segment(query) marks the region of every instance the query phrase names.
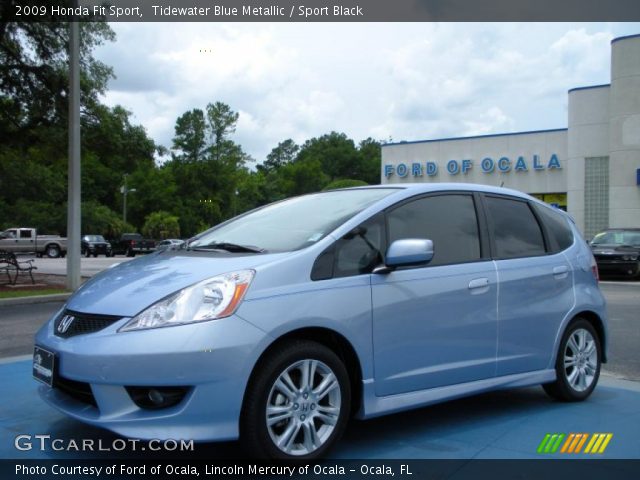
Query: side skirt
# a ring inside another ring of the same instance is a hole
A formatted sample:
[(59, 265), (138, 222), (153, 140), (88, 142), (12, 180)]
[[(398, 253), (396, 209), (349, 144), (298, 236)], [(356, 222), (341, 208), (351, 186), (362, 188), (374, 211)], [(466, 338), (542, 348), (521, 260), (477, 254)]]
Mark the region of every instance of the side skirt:
[(542, 370), (503, 376), (459, 384), (381, 397), (375, 396), (375, 383), (373, 379), (363, 380), (363, 404), (355, 418), (364, 419), (371, 418), (423, 406), (439, 403), (445, 401), (495, 390), (529, 386), (552, 382), (556, 379), (555, 370), (551, 369)]

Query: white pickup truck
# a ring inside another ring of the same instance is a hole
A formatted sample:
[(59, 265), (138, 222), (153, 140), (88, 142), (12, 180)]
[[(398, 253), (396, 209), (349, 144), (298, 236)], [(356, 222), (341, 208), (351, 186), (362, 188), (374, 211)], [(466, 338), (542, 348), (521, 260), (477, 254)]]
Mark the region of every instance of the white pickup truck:
[(67, 250), (67, 239), (56, 235), (37, 235), (36, 229), (32, 228), (11, 228), (0, 233), (0, 250), (16, 253), (29, 252), (33, 252), (40, 256), (44, 255), (50, 258), (65, 257)]

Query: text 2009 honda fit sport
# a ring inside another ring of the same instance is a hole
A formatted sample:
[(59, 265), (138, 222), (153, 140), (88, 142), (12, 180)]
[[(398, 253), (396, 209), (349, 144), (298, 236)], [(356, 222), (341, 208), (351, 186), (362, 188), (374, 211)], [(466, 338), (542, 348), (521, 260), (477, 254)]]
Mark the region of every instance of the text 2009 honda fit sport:
[(489, 390), (541, 384), (552, 397), (567, 401), (585, 400), (594, 390), (605, 354), (607, 324), (604, 301), (597, 284), (597, 271), (591, 251), (568, 216), (530, 197), (511, 190), (474, 185), (436, 184), (355, 188), (308, 195), (268, 205), (210, 229), (179, 250), (161, 252), (115, 266), (90, 279), (37, 334), (33, 375), (47, 383), (39, 388), (44, 400), (73, 418), (131, 437), (245, 441), (253, 455), (281, 458), (312, 458), (322, 455), (340, 437), (350, 416), (364, 419)]

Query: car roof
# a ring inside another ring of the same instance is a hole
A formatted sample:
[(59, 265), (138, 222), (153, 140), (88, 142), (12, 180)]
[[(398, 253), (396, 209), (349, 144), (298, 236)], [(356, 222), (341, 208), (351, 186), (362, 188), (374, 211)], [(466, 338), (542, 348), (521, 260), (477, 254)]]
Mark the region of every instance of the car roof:
[(531, 199), (538, 200), (529, 195), (520, 191), (508, 188), (482, 184), (466, 183), (445, 182), (443, 183), (416, 183), (386, 184), (355, 187), (344, 189), (335, 189), (339, 190), (378, 189), (394, 189), (403, 190), (409, 193), (414, 194), (453, 190), (458, 191), (463, 191), (491, 193), (514, 196), (530, 200)]

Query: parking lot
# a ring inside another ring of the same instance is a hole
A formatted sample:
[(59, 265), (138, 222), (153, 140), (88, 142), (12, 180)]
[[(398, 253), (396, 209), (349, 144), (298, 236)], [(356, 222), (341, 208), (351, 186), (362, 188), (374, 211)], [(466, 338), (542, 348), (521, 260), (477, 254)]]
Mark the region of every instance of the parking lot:
[[(543, 437), (550, 432), (610, 432), (614, 434), (610, 445), (600, 458), (640, 458), (640, 433), (637, 428), (640, 420), (640, 357), (636, 354), (640, 340), (640, 283), (624, 281), (605, 281), (600, 284), (608, 302), (610, 326), (610, 360), (604, 367), (599, 387), (587, 402), (572, 404), (554, 402), (538, 387), (491, 393), (363, 422), (353, 421), (344, 439), (332, 453), (334, 458), (404, 458), (408, 459), (433, 458), (461, 459), (482, 458), (540, 458), (536, 450)], [(12, 443), (16, 435), (46, 433), (59, 439), (87, 438), (109, 442), (118, 437), (109, 432), (74, 421), (56, 412), (39, 399), (36, 390), (38, 385), (31, 377), (30, 353), (33, 347), (33, 334), (63, 303), (52, 303), (0, 306), (0, 318), (3, 334), (0, 338), (0, 380), (11, 392), (0, 399), (0, 433), (5, 440), (0, 446), (0, 458), (79, 458), (112, 457), (114, 452), (82, 454), (52, 451), (17, 451)], [(186, 454), (215, 459), (237, 458), (239, 454), (237, 442), (220, 444), (198, 444), (194, 453)], [(125, 257), (83, 259), (83, 274), (89, 276), (111, 264), (131, 260)], [(65, 259), (36, 259), (38, 270), (44, 273), (54, 273), (66, 267)], [(126, 451), (121, 455), (145, 459), (150, 453)]]

